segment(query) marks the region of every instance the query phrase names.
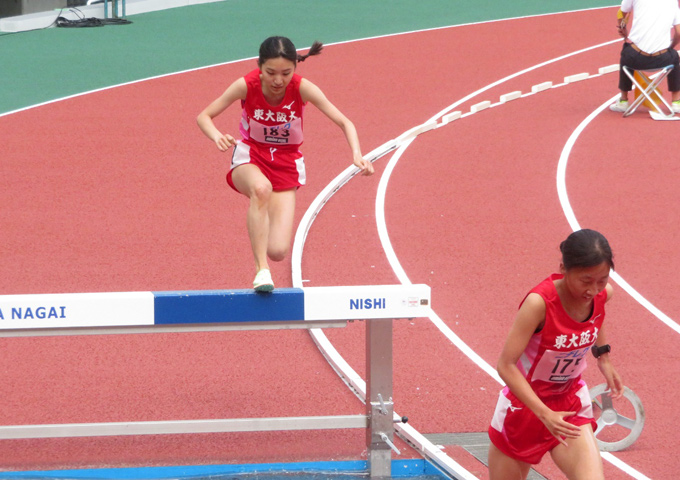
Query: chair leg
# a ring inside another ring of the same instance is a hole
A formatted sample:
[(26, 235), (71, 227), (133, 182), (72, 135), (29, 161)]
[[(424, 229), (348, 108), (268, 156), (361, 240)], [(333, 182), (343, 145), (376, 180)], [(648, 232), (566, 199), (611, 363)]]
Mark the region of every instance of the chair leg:
[(650, 97), (656, 92), (657, 97), (668, 109), (670, 116), (674, 116), (674, 112), (669, 104), (658, 91), (657, 88), (666, 77), (672, 68), (667, 67), (663, 69), (652, 79), (641, 71), (637, 71), (647, 85), (644, 87), (638, 82), (634, 75), (625, 65), (623, 68), (624, 72), (630, 79), (640, 93), (635, 100), (630, 105), (623, 115), (625, 117), (630, 115), (635, 112), (645, 99), (648, 100), (653, 107), (660, 115), (669, 116), (662, 111), (657, 102)]
[[(657, 76), (652, 82), (648, 84), (648, 88), (641, 92), (644, 97), (651, 103), (656, 111), (660, 114), (665, 115), (661, 110), (657, 102), (652, 99), (650, 94), (655, 93), (657, 87), (663, 80), (666, 76), (666, 72)], [(673, 113), (671, 107), (667, 103), (663, 96), (657, 93), (657, 98), (667, 106), (672, 115)]]

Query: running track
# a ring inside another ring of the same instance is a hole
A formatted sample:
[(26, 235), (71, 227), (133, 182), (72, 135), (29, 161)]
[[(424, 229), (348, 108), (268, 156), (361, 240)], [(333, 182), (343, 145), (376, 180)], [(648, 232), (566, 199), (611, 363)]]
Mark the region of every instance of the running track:
[[(225, 87), (225, 80), (243, 74), (252, 62), (242, 62), (121, 87), (0, 117), (6, 154), (6, 188), (0, 192), (3, 229), (2, 291), (6, 293), (241, 288), (253, 280), (243, 221), (245, 202), (222, 185), (228, 157), (221, 158), (193, 124), (196, 113)], [(432, 285), (434, 309), (446, 325), (493, 366), (519, 300), (529, 288), (558, 266), (558, 243), (571, 231), (556, 192), (557, 165), (567, 140), (584, 119), (615, 94), (615, 73), (549, 90), (483, 111), (421, 135), (402, 152), (390, 178), (385, 199), (386, 230), (397, 258), (410, 281)], [(363, 407), (326, 364), (306, 332), (1, 339), (6, 391), (0, 422), (6, 424), (361, 413)], [(608, 29), (613, 8), (444, 29), (336, 45), (300, 68), (357, 124), (366, 153), (493, 83), (555, 58), (616, 40)], [(568, 157), (566, 188), (579, 224), (604, 231), (614, 247), (618, 273), (671, 319), (680, 317), (676, 278), (677, 164), (668, 156), (677, 125), (651, 121), (644, 113), (626, 120), (605, 111), (587, 125)], [(174, 436), (1, 442), (0, 455), (4, 469), (38, 469), (95, 466), (276, 461), (355, 458), (364, 449), (361, 432), (334, 433)], [(431, 321), (420, 319), (395, 325), (395, 409), (422, 433), (485, 431), (499, 385), (456, 348)], [(678, 394), (678, 335), (619, 288), (609, 310), (609, 336), (619, 372), (645, 403), (648, 424), (635, 446), (615, 456), (651, 479), (671, 478), (679, 467), (676, 417), (671, 400)], [(322, 209), (307, 238), (301, 267), (306, 286), (399, 282), (377, 234), (375, 199), (388, 156), (376, 162), (377, 177), (353, 179)], [(299, 192), (298, 220), (319, 191), (349, 164), (345, 145), (336, 128), (310, 108), (306, 122), (309, 186)], [(611, 43), (516, 76), (453, 107), (466, 113), (473, 104), (539, 84), (616, 63), (619, 43)], [(326, 334), (357, 372), (363, 374), (363, 323)], [(482, 479), (486, 469), (457, 448), (444, 450)], [(289, 260), (274, 269), (279, 286), (291, 285)], [(537, 469), (550, 478), (562, 478), (547, 460)], [(606, 461), (607, 478), (631, 478)], [(225, 126), (236, 125), (238, 111), (220, 118)], [(591, 386), (602, 382), (593, 366), (586, 377)], [(579, 25), (584, 34), (575, 37), (563, 24)], [(441, 44), (457, 52), (453, 59), (441, 56)], [(66, 120), (80, 140), (62, 133)]]

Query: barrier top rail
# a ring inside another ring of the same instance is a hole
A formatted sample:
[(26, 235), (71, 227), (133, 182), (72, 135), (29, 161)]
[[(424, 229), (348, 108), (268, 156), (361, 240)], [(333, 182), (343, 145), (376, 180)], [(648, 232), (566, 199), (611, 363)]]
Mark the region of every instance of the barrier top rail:
[(10, 295), (0, 295), (0, 337), (81, 334), (158, 332), (158, 331), (305, 328), (335, 326), (351, 320), (364, 320), (382, 318), (414, 318), (427, 316), (430, 310), (430, 288), (426, 285), (383, 285), (283, 288), (268, 294), (257, 293), (252, 290), (229, 290), (85, 293)]
[(366, 328), (367, 401), (365, 415), (343, 415), (337, 416), (180, 420), (132, 422), (0, 426), (0, 439), (11, 439), (233, 432), (353, 428), (365, 428), (370, 478), (391, 478), (391, 449), (399, 452), (394, 443), (394, 411), (392, 397), (392, 319), (426, 317), (431, 313), (430, 288), (426, 285), (371, 285), (367, 286), (311, 287), (281, 289), (265, 294), (244, 290), (46, 294), (30, 295), (0, 295), (0, 337), (24, 336), (162, 332), (248, 329), (323, 328), (327, 326), (341, 326), (351, 320), (373, 320)]

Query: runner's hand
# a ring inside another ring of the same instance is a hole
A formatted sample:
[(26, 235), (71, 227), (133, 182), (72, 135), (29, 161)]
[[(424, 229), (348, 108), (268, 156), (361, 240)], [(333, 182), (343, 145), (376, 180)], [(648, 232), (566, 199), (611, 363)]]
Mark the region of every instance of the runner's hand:
[(610, 395), (612, 399), (617, 399), (622, 397), (624, 392), (624, 388), (623, 383), (620, 377), (616, 371), (613, 371), (611, 378), (607, 378), (607, 383), (609, 390), (610, 388), (611, 393)]
[(225, 152), (231, 147), (236, 145), (236, 140), (229, 134), (222, 135), (216, 136), (214, 140), (217, 146), (220, 151)]
[(539, 417), (551, 434), (560, 441), (563, 445), (567, 446), (566, 439), (571, 438), (576, 438), (580, 436), (581, 432), (579, 427), (566, 421), (565, 418), (574, 416), (577, 412), (557, 412), (551, 411), (543, 418)]
[(365, 176), (371, 176), (374, 172), (374, 168), (371, 162), (365, 159), (359, 154), (355, 154), (353, 160), (354, 165), (361, 170), (361, 174)]
[(624, 387), (621, 377), (614, 368), (609, 360), (608, 355), (604, 355), (598, 359), (598, 367), (603, 375), (610, 391), (610, 395), (612, 399), (617, 399), (623, 397)]

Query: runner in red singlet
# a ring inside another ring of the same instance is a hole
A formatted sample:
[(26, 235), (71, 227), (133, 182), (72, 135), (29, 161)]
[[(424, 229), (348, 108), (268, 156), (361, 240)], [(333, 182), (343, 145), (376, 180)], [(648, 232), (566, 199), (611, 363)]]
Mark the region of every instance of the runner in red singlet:
[[(350, 146), (354, 165), (360, 169), (363, 175), (371, 175), (374, 171), (371, 163), (362, 157), (358, 136), (354, 124), (334, 106), (317, 86), (295, 73), (297, 62), (320, 53), (323, 47), (321, 43), (315, 42), (306, 56), (298, 55), (293, 43), (286, 37), (269, 37), (260, 46), (258, 68), (231, 84), (223, 94), (198, 115), (197, 122), (204, 134), (216, 143), (219, 150), (225, 152), (234, 147), (230, 171), (226, 180), (232, 188), (249, 198), (250, 203), (247, 216), (247, 225), (257, 273), (252, 286), (258, 291), (272, 291), (274, 286), (267, 260), (282, 261), (289, 251), (293, 229), (296, 190), (306, 182), (304, 159), (299, 149), (303, 141), (303, 114), (306, 103), (310, 102), (341, 128)], [(231, 135), (220, 132), (212, 120), (239, 99), (243, 110), (239, 129), (242, 139), (238, 141)]]
[(532, 464), (538, 464), (548, 450), (554, 461), (570, 480), (604, 480), (602, 463), (593, 430), (596, 426), (588, 389), (581, 376), (586, 367), (586, 358), (592, 350), (614, 399), (623, 394), (623, 385), (609, 358), (610, 347), (606, 343), (604, 324), (605, 306), (614, 291), (608, 282), (610, 270), (614, 267), (611, 249), (605, 237), (596, 231), (584, 229), (573, 233), (560, 245), (562, 256), (559, 274), (554, 274), (532, 289), (522, 302), (499, 359), (497, 370), (507, 386), (501, 391), (489, 431), (490, 440), (489, 463), (490, 480), (510, 479), (522, 480), (526, 478)]

